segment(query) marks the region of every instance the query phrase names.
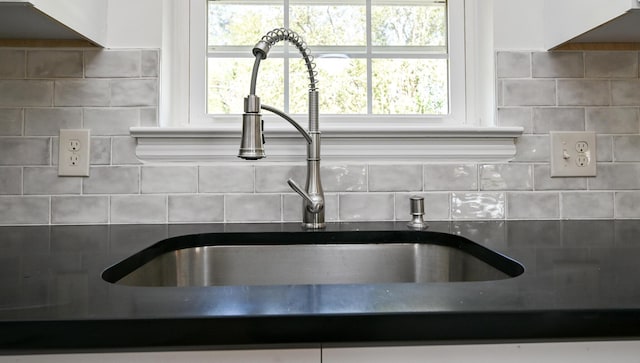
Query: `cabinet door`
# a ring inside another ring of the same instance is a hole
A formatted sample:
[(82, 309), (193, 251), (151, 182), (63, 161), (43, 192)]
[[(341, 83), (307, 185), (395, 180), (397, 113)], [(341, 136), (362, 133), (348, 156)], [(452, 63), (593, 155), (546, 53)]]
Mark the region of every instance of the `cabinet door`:
[(70, 354), (38, 355), (0, 356), (0, 363), (130, 363), (251, 363), (320, 363), (320, 349), (279, 349), (277, 350), (240, 350), (218, 351), (174, 352), (115, 353)]
[(439, 363), (443, 362), (452, 363), (550, 363), (635, 363), (640, 362), (640, 341), (625, 341), (621, 342), (542, 343), (513, 344), (461, 345), (437, 346), (378, 347), (366, 348), (334, 348), (322, 350), (322, 363)]

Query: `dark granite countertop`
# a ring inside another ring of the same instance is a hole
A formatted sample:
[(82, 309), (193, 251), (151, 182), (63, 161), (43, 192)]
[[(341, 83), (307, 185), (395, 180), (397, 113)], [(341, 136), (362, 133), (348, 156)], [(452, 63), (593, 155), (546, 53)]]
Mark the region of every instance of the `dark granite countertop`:
[[(521, 262), (527, 270), (520, 276), (509, 279), (480, 282), (331, 285), (234, 286), (165, 288), (124, 286), (105, 282), (100, 275), (108, 267), (145, 248), (169, 237), (189, 234), (258, 231), (300, 232), (298, 224), (129, 225), (0, 227), (0, 354), (28, 352), (186, 349), (268, 346), (279, 347), (406, 344), (411, 343), (437, 344), (441, 343), (619, 339), (640, 338), (640, 221), (613, 221), (431, 222), (430, 230), (460, 235)], [(383, 230), (406, 229), (404, 223), (331, 224), (327, 230)]]

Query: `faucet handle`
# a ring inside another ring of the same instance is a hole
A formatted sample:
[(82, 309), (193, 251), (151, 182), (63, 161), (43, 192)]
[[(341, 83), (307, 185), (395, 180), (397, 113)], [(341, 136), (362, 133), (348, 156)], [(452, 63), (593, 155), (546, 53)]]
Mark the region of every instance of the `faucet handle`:
[(290, 177), (287, 182), (292, 189), (298, 194), (309, 204), (308, 208), (310, 212), (317, 212), (323, 208), (323, 202), (321, 198), (313, 198), (293, 181)]

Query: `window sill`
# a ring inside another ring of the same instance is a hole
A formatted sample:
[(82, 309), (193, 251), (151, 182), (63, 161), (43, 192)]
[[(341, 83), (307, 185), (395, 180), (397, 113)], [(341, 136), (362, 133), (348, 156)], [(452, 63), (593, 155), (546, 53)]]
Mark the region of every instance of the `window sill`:
[[(395, 124), (363, 128), (335, 127), (322, 128), (322, 161), (352, 161), (383, 162), (451, 161), (502, 162), (511, 160), (516, 154), (515, 140), (524, 132), (521, 127), (416, 126), (400, 127)], [(223, 162), (240, 161), (237, 156), (241, 132), (237, 124), (223, 127), (188, 127), (178, 128), (134, 127), (130, 129), (131, 136), (137, 139), (136, 155), (144, 163), (168, 162)], [(271, 127), (265, 130), (267, 161), (303, 161), (306, 157), (306, 143), (296, 130), (289, 127)]]

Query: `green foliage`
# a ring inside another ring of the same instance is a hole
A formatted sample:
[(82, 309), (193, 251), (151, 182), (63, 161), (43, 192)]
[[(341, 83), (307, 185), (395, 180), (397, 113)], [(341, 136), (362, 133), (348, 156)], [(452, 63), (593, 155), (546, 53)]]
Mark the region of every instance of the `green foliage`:
[[(369, 50), (374, 57), (366, 60), (366, 7), (362, 5), (307, 5), (291, 4), (289, 11), (289, 27), (300, 34), (310, 46), (316, 60), (320, 92), (320, 108), (324, 114), (367, 114), (367, 84), (372, 87), (372, 114), (427, 114), (440, 115), (448, 113), (448, 62), (446, 57), (433, 57), (434, 52), (445, 52), (447, 40), (446, 8), (443, 4), (401, 6), (375, 5), (371, 7), (371, 44), (376, 47)], [(246, 56), (210, 58), (208, 65), (208, 113), (242, 113), (243, 99), (248, 93), (253, 59), (250, 49), (266, 32), (284, 24), (283, 6), (274, 1), (269, 5), (209, 1), (208, 44), (212, 52), (237, 51), (233, 46), (246, 46)], [(306, 113), (308, 81), (305, 65), (290, 47), (291, 57), (288, 63), (276, 55), (261, 63), (257, 93), (265, 103), (292, 113)], [(345, 45), (353, 50), (352, 57), (331, 55), (343, 53)], [(285, 87), (284, 71), (289, 73), (289, 87)], [(368, 63), (371, 68), (371, 80), (367, 80)], [(288, 106), (284, 93), (289, 88)], [(403, 52), (412, 54), (410, 58), (402, 56)]]
[(374, 6), (372, 9), (372, 44), (378, 46), (442, 46), (446, 45), (446, 14), (444, 6)]
[(364, 26), (353, 27), (355, 23), (364, 25), (366, 21), (365, 6), (290, 6), (290, 28), (295, 31), (304, 36), (305, 41), (310, 45), (320, 45), (337, 46), (352, 45), (362, 46), (366, 45), (366, 35)]

